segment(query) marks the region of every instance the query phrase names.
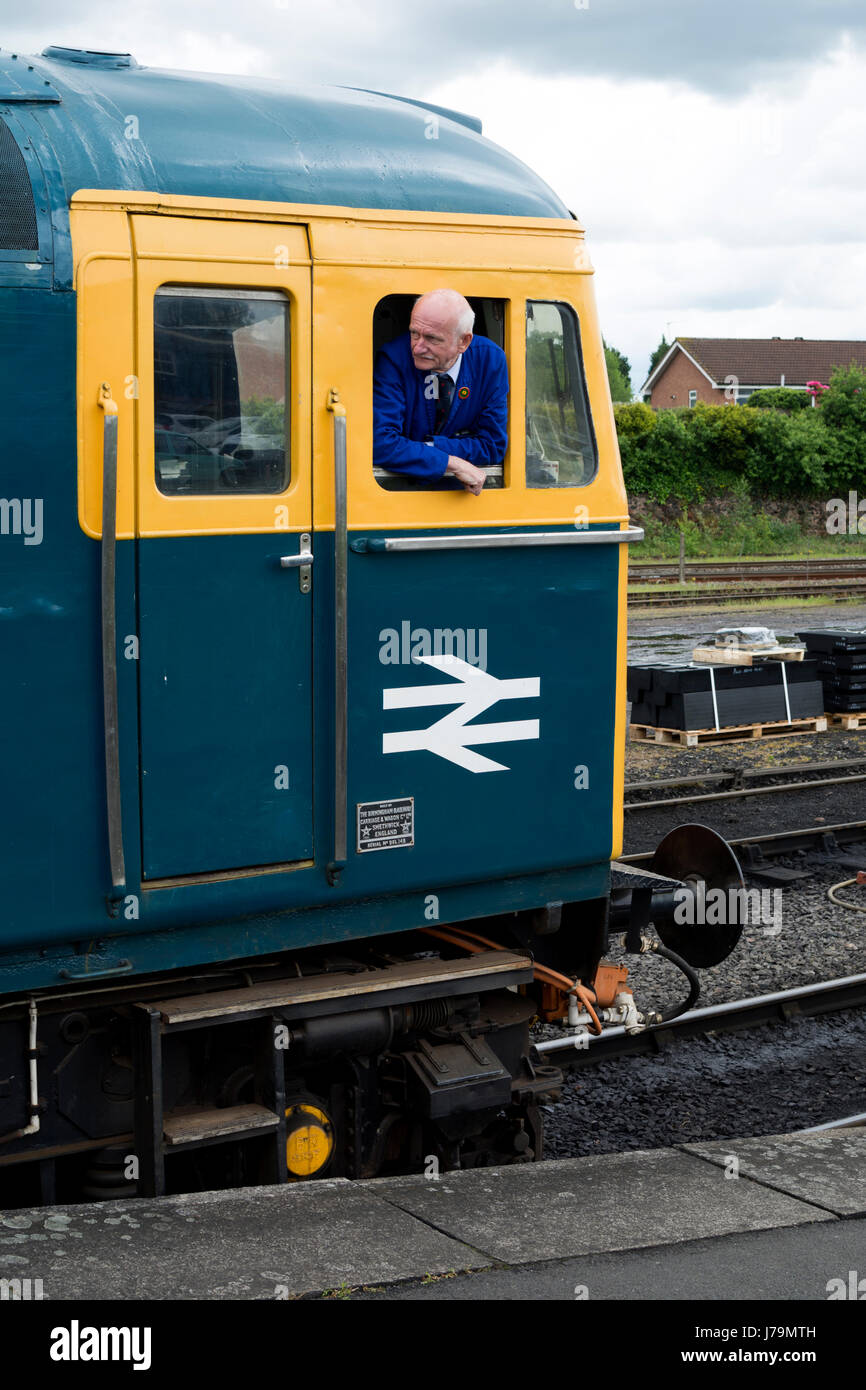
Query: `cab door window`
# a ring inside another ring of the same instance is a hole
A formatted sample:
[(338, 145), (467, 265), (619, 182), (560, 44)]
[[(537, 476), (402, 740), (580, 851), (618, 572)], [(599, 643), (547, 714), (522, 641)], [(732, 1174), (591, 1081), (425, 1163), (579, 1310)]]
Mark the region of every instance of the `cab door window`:
[(165, 286), (158, 289), (154, 304), (155, 481), (160, 492), (170, 495), (199, 495), (282, 492), (289, 484), (289, 435), (287, 373), (290, 328), (288, 299), (278, 292)]
[(580, 346), (579, 328), (576, 315), (568, 304), (543, 301), (527, 301), (526, 310), (526, 488), (572, 487), (587, 484), (595, 475), (598, 464), (597, 451), (589, 410)]

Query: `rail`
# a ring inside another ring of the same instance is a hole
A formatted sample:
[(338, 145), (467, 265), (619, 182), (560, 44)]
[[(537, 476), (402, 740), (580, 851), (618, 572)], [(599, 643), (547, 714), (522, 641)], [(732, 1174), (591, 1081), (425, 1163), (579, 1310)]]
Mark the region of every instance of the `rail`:
[(674, 1033), (684, 1036), (700, 1035), (712, 1030), (743, 1028), (788, 1017), (790, 1013), (822, 1013), (863, 1006), (866, 1002), (866, 973), (854, 975), (692, 1010), (672, 1020), (630, 1032), (622, 1025), (606, 1028), (599, 1037), (588, 1033), (543, 1041), (534, 1045), (538, 1054), (573, 1051), (579, 1054), (570, 1064), (574, 1066), (593, 1064), (617, 1055), (627, 1055), (660, 1050), (660, 1036)]

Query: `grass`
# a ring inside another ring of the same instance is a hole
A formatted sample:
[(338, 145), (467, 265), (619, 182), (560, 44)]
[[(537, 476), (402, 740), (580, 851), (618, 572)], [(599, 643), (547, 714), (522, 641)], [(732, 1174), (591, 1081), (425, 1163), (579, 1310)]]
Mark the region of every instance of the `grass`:
[[(806, 532), (798, 522), (785, 522), (752, 509), (750, 504), (731, 516), (705, 519), (701, 522), (689, 519), (684, 523), (685, 557), (688, 562), (753, 559), (841, 558), (866, 556), (866, 537), (859, 535), (818, 535)], [(645, 540), (632, 548), (636, 561), (675, 560), (679, 557), (680, 527), (676, 522), (662, 522), (650, 518), (638, 522), (645, 530)]]
[[(740, 564), (746, 560), (749, 564), (773, 561), (777, 564), (784, 564), (785, 560), (866, 560), (866, 539), (860, 539), (859, 547), (847, 546), (852, 555), (839, 555), (838, 547), (841, 537), (827, 537), (827, 541), (833, 539), (834, 547), (817, 550), (780, 550), (777, 555), (711, 555), (685, 556), (685, 564), (705, 564), (710, 567), (719, 564)], [(644, 555), (645, 540), (631, 546), (632, 555), (638, 556), (637, 563), (642, 564), (665, 560), (680, 560), (680, 551), (673, 556), (665, 555)]]

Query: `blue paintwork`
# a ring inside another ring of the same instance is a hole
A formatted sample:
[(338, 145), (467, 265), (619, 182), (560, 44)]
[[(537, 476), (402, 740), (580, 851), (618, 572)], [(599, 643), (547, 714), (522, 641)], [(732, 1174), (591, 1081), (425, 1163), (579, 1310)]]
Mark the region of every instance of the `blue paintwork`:
[[(119, 543), (117, 557), (118, 668), (126, 888), (109, 892), (99, 622), (99, 548), (77, 525), (76, 346), (67, 201), (80, 186), (149, 189), (171, 193), (453, 211), (568, 215), (537, 177), (461, 122), (442, 117), (439, 142), (424, 140), (425, 109), (401, 99), (351, 92), (292, 94), (278, 84), (37, 61), (27, 81), (48, 81), (61, 101), (3, 103), (14, 92), (10, 58), (0, 54), (0, 111), (21, 142), (34, 178), (41, 250), (0, 265), (1, 498), (42, 502), (42, 543), (26, 546), (24, 534), (0, 534), (0, 769), (0, 992), (57, 986), (76, 974), (123, 968), (139, 974), (418, 927), (429, 920), (429, 896), (436, 895), (440, 922), (607, 894), (611, 834), (617, 548), (600, 547), (398, 555), (350, 552), (349, 857), (339, 883), (329, 886), (325, 869), (333, 856), (333, 534), (316, 534), (313, 594), (300, 596), (296, 572), (279, 570), (279, 555), (297, 549), (297, 535), (188, 537)], [(488, 670), (497, 678), (540, 677), (540, 696), (501, 702), (476, 722), (540, 719), (541, 738), (482, 747), (509, 770), (473, 774), (426, 751), (383, 754), (382, 733), (430, 725), (452, 706), (383, 711), (383, 689), (451, 681), (425, 666), (382, 664), (381, 633), (413, 627), (486, 630)], [(355, 851), (355, 805), (403, 795), (415, 798), (415, 846), (359, 855)], [(148, 887), (153, 878), (313, 859), (312, 865), (218, 880)], [(136, 114), (142, 139), (126, 140), (123, 121)], [(588, 765), (590, 787), (575, 789), (574, 768)], [(130, 633), (141, 638), (140, 660), (126, 658)], [(273, 772), (288, 765), (290, 788), (277, 789)]]
[[(145, 68), (115, 68), (33, 57), (15, 60), (4, 51), (0, 55), (0, 94), (4, 77), (28, 86), (48, 81), (61, 98), (60, 105), (40, 105), (37, 118), (62, 167), (65, 201), (81, 188), (133, 189), (173, 194), (378, 208), (568, 217), (568, 211), (546, 184), (521, 162), (457, 119), (437, 114), (442, 110), (401, 98), (342, 88), (295, 89), (275, 80), (197, 74)], [(438, 137), (425, 136), (432, 113), (438, 117)]]
[[(317, 773), (313, 866), (257, 876), (147, 889), (140, 867), (138, 703), (144, 664), (124, 660), (121, 634), (119, 671), (127, 895), (108, 914), (98, 651), (93, 631), (88, 638), (91, 659), (83, 668), (68, 637), (60, 649), (61, 686), (73, 696), (68, 718), (57, 707), (57, 643), (30, 648), (27, 690), (17, 710), (18, 730), (33, 728), (27, 697), (40, 722), (37, 777), (26, 777), (30, 745), (16, 734), (3, 752), (8, 765), (22, 768), (6, 806), (5, 842), (18, 825), (17, 855), (4, 855), (5, 943), (14, 953), (0, 967), (6, 989), (57, 984), (70, 966), (68, 943), (78, 942), (91, 970), (130, 960), (136, 973), (423, 925), (428, 894), (438, 895), (440, 921), (606, 893), (612, 812), (613, 701), (598, 699), (599, 689), (613, 689), (616, 638), (616, 549), (600, 547), (519, 551), (526, 592), (541, 600), (518, 608), (502, 552), (493, 549), (457, 555), (350, 553), (350, 812), (358, 802), (415, 796), (415, 847), (356, 855), (353, 824), (348, 867), (334, 888), (324, 874), (333, 848), (331, 659), (332, 535), (315, 538), (313, 760)], [(383, 688), (451, 680), (421, 666), (381, 664), (382, 631), (408, 621), (414, 627), (486, 627), (489, 672), (499, 678), (541, 675), (540, 698), (507, 702), (478, 720), (539, 717), (541, 740), (485, 745), (482, 752), (506, 763), (510, 771), (473, 774), (427, 752), (382, 754), (383, 731), (430, 724), (445, 710), (382, 711)], [(118, 547), (119, 632), (135, 631), (136, 586), (132, 543)], [(182, 569), (219, 569), (233, 537), (186, 537), (175, 544), (187, 552)], [(87, 599), (97, 608), (96, 571), (66, 616), (70, 637), (88, 630)], [(243, 589), (222, 590), (226, 626), (233, 631), (248, 615)], [(217, 745), (224, 725), (213, 703), (201, 709), (197, 739)], [(195, 778), (176, 810), (179, 824), (208, 810)], [(58, 812), (47, 822), (62, 832), (45, 845), (45, 785)], [(169, 586), (158, 596), (170, 630), (177, 606)], [(589, 768), (590, 788), (575, 790), (572, 770), (583, 763)], [(267, 683), (266, 666), (247, 672), (256, 696)], [(76, 669), (88, 678), (83, 691), (73, 681)], [(141, 553), (167, 542), (140, 541)], [(37, 940), (40, 959), (23, 948)], [(68, 729), (88, 705), (88, 719)]]
[[(68, 979), (86, 974), (97, 980), (103, 971), (145, 974), (212, 962), (231, 961), (317, 945), (326, 945), (427, 926), (424, 900), (417, 894), (394, 894), (337, 902), (324, 900), (306, 911), (241, 912), (236, 893), (227, 893), (221, 917), (203, 924), (194, 920), (181, 931), (139, 931), (135, 936), (112, 938), (108, 929), (82, 943), (42, 946), (37, 950), (3, 953), (0, 977), (3, 994), (58, 985), (68, 988)], [(566, 873), (507, 878), (455, 887), (443, 886), (438, 897), (441, 924), (530, 908), (558, 900), (575, 902), (609, 896), (609, 866), (606, 862)], [(165, 895), (177, 912), (187, 889), (166, 890)]]
[[(91, 920), (107, 865), (102, 849), (105, 831), (98, 595), (99, 550), (78, 527), (76, 494), (75, 303), (72, 296), (32, 290), (5, 290), (0, 297), (0, 325), (2, 476), (0, 498), (42, 500), (43, 543), (27, 545), (23, 535), (0, 535), (0, 764), (3, 776), (0, 803), (0, 937), (10, 945), (42, 941), (46, 922), (70, 936), (70, 925)], [(120, 586), (129, 594), (129, 570)]]
[(299, 590), (297, 571), (280, 569), (280, 555), (298, 552), (296, 535), (274, 534), (148, 540), (139, 544), (141, 783), (144, 874), (151, 879), (310, 858), (312, 850), (312, 601)]

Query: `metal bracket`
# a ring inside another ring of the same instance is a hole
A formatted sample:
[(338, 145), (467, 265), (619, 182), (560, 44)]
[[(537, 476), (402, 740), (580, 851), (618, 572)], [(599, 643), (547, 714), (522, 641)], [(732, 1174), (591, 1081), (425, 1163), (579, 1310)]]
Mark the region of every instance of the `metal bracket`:
[(314, 559), (311, 547), (311, 535), (307, 533), (302, 533), (299, 538), (299, 551), (298, 555), (281, 556), (280, 561), (281, 567), (287, 569), (294, 568), (298, 569), (299, 589), (302, 594), (308, 594), (311, 590), (311, 569)]

